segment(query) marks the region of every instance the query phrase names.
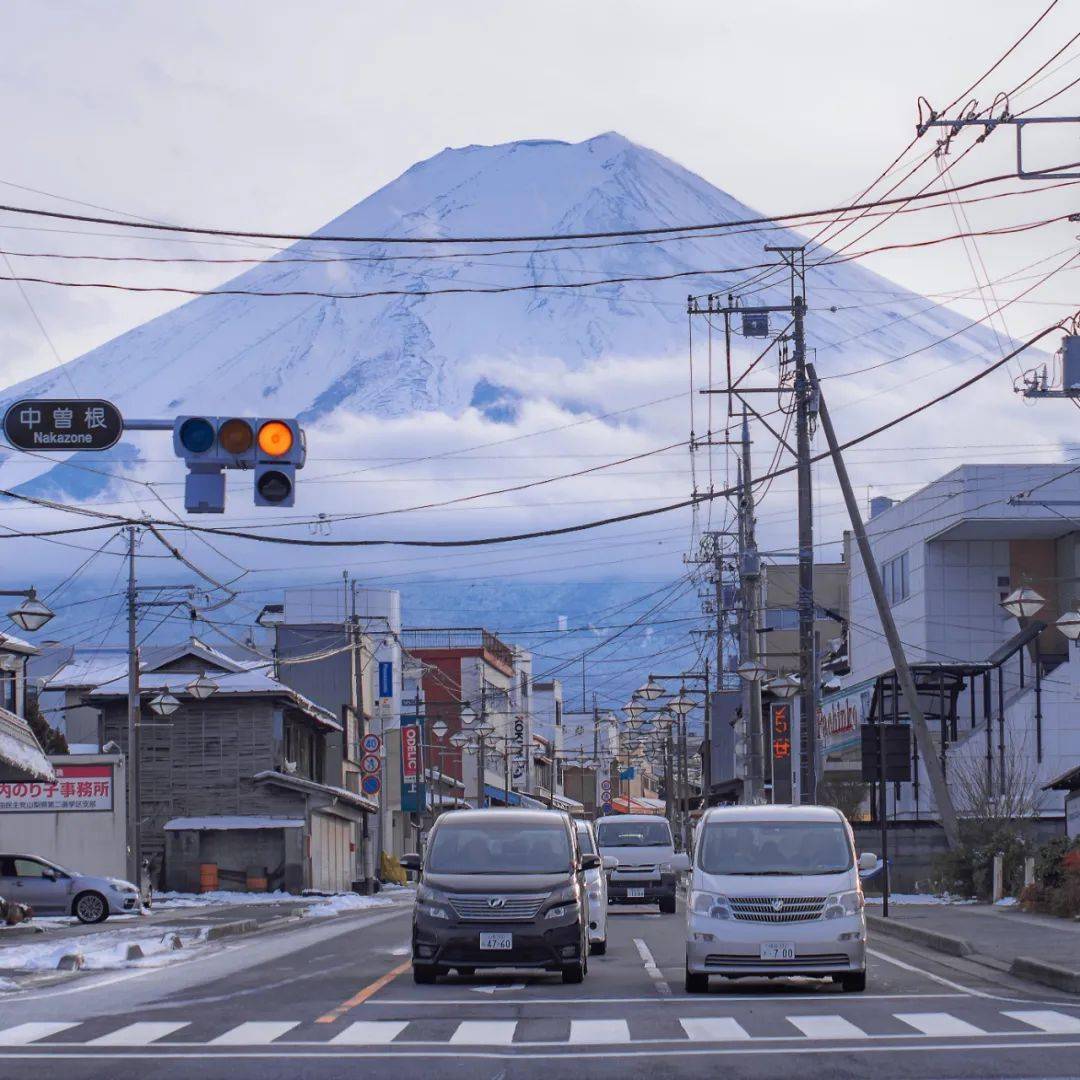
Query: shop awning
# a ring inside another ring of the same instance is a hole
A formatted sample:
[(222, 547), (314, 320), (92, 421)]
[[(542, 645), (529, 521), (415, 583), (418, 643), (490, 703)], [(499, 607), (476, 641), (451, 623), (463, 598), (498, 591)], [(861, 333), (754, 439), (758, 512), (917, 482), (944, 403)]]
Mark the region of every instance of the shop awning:
[(495, 802), (501, 805), (507, 805), (514, 806), (521, 805), (521, 799), (519, 793), (512, 790), (507, 791), (503, 788), (488, 784), (485, 784), (485, 791), (486, 801)]
[(666, 808), (665, 801), (643, 797), (617, 796), (610, 800), (614, 813), (635, 814), (647, 814), (664, 815)]

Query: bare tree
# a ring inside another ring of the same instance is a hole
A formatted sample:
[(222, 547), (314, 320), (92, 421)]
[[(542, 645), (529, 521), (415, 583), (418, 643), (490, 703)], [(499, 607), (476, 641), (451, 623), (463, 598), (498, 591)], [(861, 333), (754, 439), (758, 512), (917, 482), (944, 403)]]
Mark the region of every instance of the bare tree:
[(1017, 825), (1035, 818), (1040, 810), (1041, 798), (1034, 761), (1021, 747), (1010, 747), (1003, 762), (994, 761), (992, 770), (988, 770), (985, 759), (971, 755), (957, 755), (949, 760), (949, 780), (958, 814), (972, 825), (991, 832), (1004, 825)]

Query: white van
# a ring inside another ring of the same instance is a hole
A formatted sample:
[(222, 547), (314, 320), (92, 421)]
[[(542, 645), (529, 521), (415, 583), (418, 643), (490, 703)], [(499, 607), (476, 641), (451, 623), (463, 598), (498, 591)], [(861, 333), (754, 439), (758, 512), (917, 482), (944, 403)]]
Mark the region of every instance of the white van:
[(831, 807), (771, 805), (708, 809), (697, 831), (687, 921), (685, 990), (689, 993), (707, 992), (709, 974), (731, 977), (793, 975), (828, 978), (841, 983), (844, 991), (861, 992), (866, 986), (866, 929), (859, 870), (876, 866), (876, 856), (867, 852), (856, 860), (853, 833), (841, 812)]
[(657, 904), (661, 913), (670, 914), (676, 912), (676, 890), (679, 873), (690, 868), (686, 854), (676, 854), (670, 824), (665, 817), (643, 814), (618, 814), (600, 817), (596, 821), (596, 833), (600, 854), (605, 857), (613, 856), (619, 862), (608, 878), (608, 903)]

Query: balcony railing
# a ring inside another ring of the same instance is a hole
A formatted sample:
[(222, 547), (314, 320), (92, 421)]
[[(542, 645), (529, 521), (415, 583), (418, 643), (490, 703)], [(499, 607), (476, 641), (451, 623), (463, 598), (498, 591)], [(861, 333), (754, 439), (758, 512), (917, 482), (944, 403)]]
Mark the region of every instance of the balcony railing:
[(402, 643), (407, 650), (435, 649), (479, 649), (486, 652), (508, 668), (513, 668), (514, 651), (493, 634), (482, 628), (467, 628), (423, 628), (405, 629), (402, 633)]

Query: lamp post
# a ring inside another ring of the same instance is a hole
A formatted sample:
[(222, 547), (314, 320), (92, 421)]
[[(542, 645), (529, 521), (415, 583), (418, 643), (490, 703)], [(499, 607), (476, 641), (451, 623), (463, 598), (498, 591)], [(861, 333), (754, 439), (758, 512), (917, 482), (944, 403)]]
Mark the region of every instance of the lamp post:
[(32, 587), (24, 590), (14, 589), (0, 591), (0, 596), (23, 597), (23, 602), (7, 613), (9, 618), (24, 631), (33, 632), (39, 630), (54, 617), (54, 612), (38, 599), (36, 589)]

